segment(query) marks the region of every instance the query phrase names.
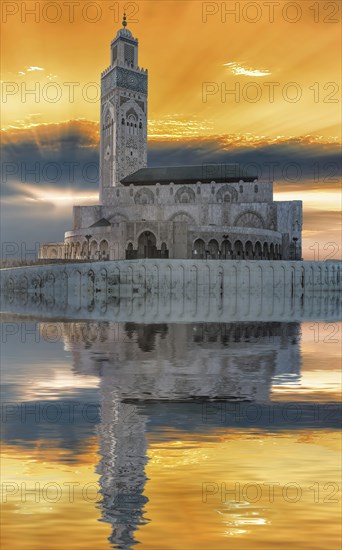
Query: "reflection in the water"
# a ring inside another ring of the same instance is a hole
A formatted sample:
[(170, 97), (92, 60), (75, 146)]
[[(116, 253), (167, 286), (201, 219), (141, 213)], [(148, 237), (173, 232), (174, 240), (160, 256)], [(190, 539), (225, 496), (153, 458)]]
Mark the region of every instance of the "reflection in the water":
[(135, 540), (135, 531), (137, 527), (147, 521), (142, 512), (147, 501), (147, 497), (143, 494), (146, 480), (145, 467), (147, 460), (147, 444), (145, 436), (147, 418), (139, 413), (136, 407), (121, 402), (114, 389), (104, 387), (102, 393), (102, 418), (99, 430), (101, 459), (97, 470), (100, 475), (100, 484), (102, 497), (101, 508), (104, 521), (112, 525), (112, 533), (109, 540), (115, 547), (130, 548)]
[[(219, 304), (210, 302), (207, 311), (195, 303), (178, 305), (175, 301), (163, 302), (119, 301), (95, 307), (87, 314), (86, 308), (63, 316), (58, 304), (51, 308), (44, 300), (32, 301), (32, 295), (25, 305), (17, 298), (10, 306), (18, 315), (4, 314), (4, 323), (35, 321), (39, 314), (39, 345), (60, 336), (71, 372), (55, 383), (43, 376), (24, 389), (28, 404), (38, 402), (40, 397), (62, 401), (73, 380), (78, 382), (78, 398), (85, 400), (97, 380), (101, 415), (90, 427), (79, 414), (75, 427), (60, 424), (60, 433), (56, 433), (56, 426), (27, 423), (23, 427), (14, 417), (5, 425), (4, 438), (8, 441), (40, 441), (47, 437), (60, 438), (62, 446), (82, 450), (81, 441), (93, 435), (94, 425), (99, 439), (99, 457), (96, 469), (99, 476), (101, 521), (110, 525), (109, 543), (111, 547), (128, 549), (140, 541), (147, 548), (226, 547), (225, 537), (231, 537), (237, 549), (267, 548), (285, 528), (280, 515), (289, 513), (283, 505), (271, 504), (278, 511), (272, 516), (269, 503), (251, 504), (241, 497), (221, 499), (221, 485), (226, 482), (248, 484), (253, 478), (267, 481), (279, 467), (286, 471), (278, 451), (291, 452), (291, 445), (313, 445), (322, 460), (325, 456), (315, 433), (338, 430), (338, 404), (333, 400), (323, 414), (310, 401), (274, 402), (273, 387), (300, 386), (302, 362), (300, 320), (322, 318), (331, 321), (339, 318), (339, 296), (327, 296), (284, 306), (266, 303), (247, 309), (245, 300), (235, 301), (224, 311)], [(177, 529), (173, 511), (167, 518), (168, 498), (172, 498), (170, 480), (173, 488), (179, 484), (179, 494), (200, 523), (208, 522), (208, 531), (199, 527), (201, 541), (182, 530), (181, 541), (164, 544), (163, 527)], [(204, 481), (210, 484), (211, 507), (203, 502), (199, 489)], [(300, 470), (299, 475), (308, 487), (313, 480)], [(306, 508), (302, 503), (297, 509), (302, 522)], [(163, 520), (157, 506), (161, 499), (165, 508)], [(222, 523), (225, 531), (216, 533), (217, 521)], [(149, 525), (159, 534), (149, 538)], [(178, 322), (174, 322), (180, 307), (183, 313)], [(198, 479), (198, 464), (201, 464), (203, 478)], [(251, 468), (251, 457), (254, 453), (255, 469)], [(217, 520), (212, 519), (210, 510), (215, 510)], [(335, 466), (331, 456), (330, 471)], [(167, 469), (160, 473), (160, 463)], [(324, 478), (331, 483), (331, 473)], [(261, 537), (259, 527), (266, 530)], [(164, 496), (158, 482), (166, 491)]]
[(300, 364), (298, 341), (299, 323), (253, 323), (143, 325), (130, 323), (125, 324), (102, 322), (87, 324), (73, 322), (63, 325), (63, 336), (67, 349), (72, 352), (75, 373), (100, 377), (102, 387), (114, 386), (120, 398), (139, 401), (176, 401), (232, 399), (267, 400), (273, 376), (299, 376)]
[(139, 403), (163, 400), (168, 402), (216, 399), (227, 400), (267, 400), (273, 375), (291, 370), (291, 374), (299, 372), (298, 324), (266, 324), (166, 325), (136, 325), (129, 323), (121, 327), (113, 323), (99, 324), (92, 332), (90, 350), (88, 335), (83, 338), (81, 326), (68, 323), (64, 336), (68, 349), (77, 352), (73, 355), (75, 371), (93, 375), (98, 373), (100, 377), (102, 418), (100, 426), (101, 458), (99, 469), (101, 480), (103, 518), (113, 525), (112, 543), (127, 549), (134, 543), (134, 531), (141, 522), (146, 520), (143, 510), (147, 498), (143, 495), (145, 486), (146, 442), (145, 438), (146, 424), (149, 417), (139, 410)]
[(46, 293), (7, 293), (2, 296), (2, 310), (22, 313), (26, 311), (37, 317), (107, 320), (114, 320), (120, 322), (131, 321), (141, 323), (211, 322), (264, 321), (281, 321), (288, 322), (309, 319), (339, 319), (341, 304), (341, 294), (336, 291), (292, 294), (282, 289), (270, 288), (269, 292), (255, 294), (240, 291), (229, 294), (219, 295), (207, 292), (202, 295), (169, 293), (163, 294), (148, 294), (144, 297), (124, 297), (116, 296), (108, 297), (104, 293), (82, 295), (80, 300), (76, 302), (70, 298)]

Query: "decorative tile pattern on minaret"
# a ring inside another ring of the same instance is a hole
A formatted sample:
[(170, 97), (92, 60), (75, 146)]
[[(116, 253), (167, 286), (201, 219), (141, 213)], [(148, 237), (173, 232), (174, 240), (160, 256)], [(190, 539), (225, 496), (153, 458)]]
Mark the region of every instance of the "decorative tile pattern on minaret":
[(102, 202), (103, 188), (118, 186), (123, 178), (133, 173), (147, 165), (147, 103), (148, 81), (147, 71), (138, 67), (138, 41), (127, 28), (126, 16), (124, 16), (123, 27), (118, 32), (111, 44), (111, 65), (102, 73), (101, 78), (100, 162), (100, 197)]

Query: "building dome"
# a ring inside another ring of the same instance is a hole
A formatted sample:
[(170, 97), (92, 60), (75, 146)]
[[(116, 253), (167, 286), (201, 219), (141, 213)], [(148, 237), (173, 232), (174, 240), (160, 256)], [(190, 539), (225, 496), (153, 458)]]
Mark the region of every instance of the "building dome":
[(134, 39), (134, 38), (131, 32), (131, 31), (126, 28), (121, 28), (117, 33), (115, 39), (115, 40), (120, 37), (123, 38), (127, 38), (135, 40)]

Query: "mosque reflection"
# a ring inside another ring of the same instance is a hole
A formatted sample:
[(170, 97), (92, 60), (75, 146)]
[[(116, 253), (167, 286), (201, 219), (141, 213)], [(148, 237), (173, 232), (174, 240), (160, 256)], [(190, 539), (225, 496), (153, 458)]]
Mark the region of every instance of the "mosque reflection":
[(274, 377), (287, 375), (298, 378), (300, 372), (299, 323), (242, 323), (148, 324), (99, 322), (95, 323), (72, 322), (63, 324), (63, 335), (66, 349), (72, 353), (74, 373), (99, 377), (102, 415), (99, 429), (101, 458), (98, 467), (102, 496), (101, 507), (103, 521), (112, 524), (111, 544), (117, 548), (131, 548), (135, 541), (135, 530), (147, 521), (143, 510), (147, 500), (144, 494), (146, 480), (147, 446), (146, 433), (150, 422), (169, 428), (173, 421), (194, 432), (203, 422), (203, 404), (210, 402), (267, 402)]
[(202, 398), (217, 399), (231, 397), (235, 399), (267, 399), (273, 376), (289, 373), (299, 375), (300, 364), (298, 343), (299, 323), (238, 323), (146, 324), (103, 322), (71, 322), (63, 325), (63, 336), (66, 349), (72, 352), (75, 372), (84, 375), (99, 376), (104, 390), (107, 391), (109, 387), (118, 392), (119, 398), (140, 401), (185, 401)]
[[(53, 307), (41, 297), (28, 296), (24, 304), (21, 297), (12, 297), (11, 310), (23, 316), (41, 320), (40, 327), (42, 333), (54, 318), (63, 336), (64, 348), (72, 356), (72, 367), (75, 375), (85, 378), (96, 377), (99, 381), (101, 408), (101, 419), (98, 425), (100, 459), (97, 466), (102, 497), (99, 505), (103, 521), (111, 525), (110, 543), (113, 547), (128, 549), (138, 543), (137, 529), (149, 521), (145, 512), (147, 498), (145, 494), (148, 447), (147, 433), (157, 426), (164, 433), (176, 426), (189, 432), (210, 430), (220, 419), (220, 415), (212, 414), (211, 423), (203, 421), (203, 406), (227, 403), (258, 403), (263, 408), (269, 401), (273, 382), (299, 378), (301, 365), (300, 346), (300, 319), (338, 319), (340, 310), (339, 297), (326, 295), (313, 297), (311, 301), (303, 299), (298, 302), (261, 303), (247, 304), (243, 296), (240, 302), (234, 299), (225, 310), (220, 303), (209, 303), (208, 307), (190, 300), (187, 304), (180, 304), (176, 301), (152, 303), (126, 301), (86, 305), (76, 311), (56, 302)], [(260, 420), (259, 429), (265, 429)]]

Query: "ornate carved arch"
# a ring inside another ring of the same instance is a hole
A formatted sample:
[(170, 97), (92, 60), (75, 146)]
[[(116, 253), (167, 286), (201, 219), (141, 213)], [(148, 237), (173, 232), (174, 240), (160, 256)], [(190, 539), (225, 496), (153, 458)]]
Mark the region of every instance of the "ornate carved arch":
[(103, 121), (104, 121), (107, 114), (110, 114), (113, 120), (115, 115), (114, 107), (110, 101), (106, 101), (106, 102), (103, 106), (102, 113)]
[(264, 228), (265, 224), (263, 219), (261, 215), (254, 211), (246, 211), (238, 215), (234, 222), (234, 226), (240, 227), (255, 228)]
[(216, 194), (216, 198), (217, 202), (224, 202), (225, 196), (229, 194), (231, 198), (231, 202), (237, 202), (238, 198), (238, 193), (236, 189), (232, 186), (227, 184), (225, 184), (218, 190)]
[(182, 186), (182, 187), (178, 189), (175, 195), (175, 202), (178, 203), (194, 203), (196, 198), (195, 193), (190, 187), (186, 186)]
[(167, 220), (171, 222), (184, 221), (188, 222), (190, 224), (195, 224), (195, 221), (193, 217), (186, 212), (184, 211), (179, 211), (175, 213)]
[(138, 204), (154, 204), (154, 196), (153, 192), (149, 189), (147, 188), (143, 188), (136, 192), (134, 199), (135, 203)]
[(138, 247), (139, 240), (143, 235), (145, 233), (149, 233), (156, 239), (157, 247), (161, 246), (159, 241), (158, 234), (157, 235), (156, 229), (151, 226), (147, 222), (144, 226), (136, 235), (135, 239), (131, 238), (126, 241), (126, 248), (128, 244), (128, 243), (132, 243), (134, 248)]
[(129, 100), (122, 104), (121, 107), (121, 112), (124, 116), (128, 116), (129, 114), (133, 114), (137, 117), (144, 115), (144, 111), (137, 101), (133, 99), (129, 99)]
[(138, 115), (135, 110), (131, 107), (127, 110), (126, 115), (126, 117), (129, 118), (130, 116), (134, 117), (135, 120), (138, 120)]

